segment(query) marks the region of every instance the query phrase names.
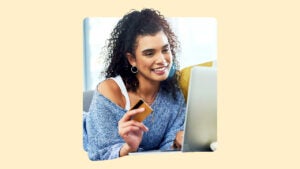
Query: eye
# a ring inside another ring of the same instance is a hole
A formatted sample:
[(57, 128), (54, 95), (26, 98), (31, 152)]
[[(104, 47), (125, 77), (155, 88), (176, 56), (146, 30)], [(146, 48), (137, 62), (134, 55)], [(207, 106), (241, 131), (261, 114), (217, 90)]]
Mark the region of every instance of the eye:
[(161, 51), (164, 53), (168, 53), (170, 51), (169, 48), (165, 48)]
[(144, 56), (148, 56), (149, 57), (154, 55), (155, 53), (155, 51), (151, 49), (147, 50), (146, 50), (142, 52)]
[(145, 54), (143, 55), (147, 56), (151, 56), (155, 53), (148, 51), (143, 53)]

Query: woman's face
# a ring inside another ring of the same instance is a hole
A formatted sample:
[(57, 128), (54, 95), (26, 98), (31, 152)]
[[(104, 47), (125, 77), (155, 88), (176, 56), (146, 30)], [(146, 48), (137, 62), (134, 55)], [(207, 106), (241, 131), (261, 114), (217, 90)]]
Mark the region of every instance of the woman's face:
[(147, 80), (154, 81), (162, 81), (167, 79), (172, 63), (172, 55), (167, 37), (162, 30), (154, 35), (138, 36), (136, 40), (137, 45), (135, 52), (135, 58), (131, 57), (127, 57), (129, 61), (132, 66), (136, 66), (138, 70), (137, 77), (140, 81), (142, 77)]

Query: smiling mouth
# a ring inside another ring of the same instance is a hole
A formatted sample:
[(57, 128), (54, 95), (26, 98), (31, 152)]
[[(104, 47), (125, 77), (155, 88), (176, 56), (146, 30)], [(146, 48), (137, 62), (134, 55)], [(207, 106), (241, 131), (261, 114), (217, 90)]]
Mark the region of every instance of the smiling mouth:
[(165, 73), (166, 69), (167, 71), (168, 66), (163, 66), (165, 67), (160, 67), (152, 69), (152, 71), (154, 71), (156, 73), (161, 74)]

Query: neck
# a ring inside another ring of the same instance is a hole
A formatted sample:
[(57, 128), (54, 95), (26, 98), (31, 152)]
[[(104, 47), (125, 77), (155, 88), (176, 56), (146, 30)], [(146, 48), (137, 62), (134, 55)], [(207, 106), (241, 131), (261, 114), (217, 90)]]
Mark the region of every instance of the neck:
[(139, 86), (137, 90), (137, 92), (143, 95), (144, 96), (151, 96), (159, 90), (159, 85), (155, 86), (157, 85), (153, 86), (155, 85), (147, 85), (139, 84)]
[(158, 91), (159, 90), (152, 91), (148, 93), (150, 94), (146, 95), (142, 92), (139, 90), (138, 89), (136, 93), (138, 97), (143, 100), (150, 105), (153, 103), (157, 95)]
[(140, 80), (139, 82), (139, 86), (136, 92), (136, 94), (149, 104), (150, 104), (154, 101), (157, 94), (159, 90), (160, 84), (160, 82), (154, 82), (144, 81)]

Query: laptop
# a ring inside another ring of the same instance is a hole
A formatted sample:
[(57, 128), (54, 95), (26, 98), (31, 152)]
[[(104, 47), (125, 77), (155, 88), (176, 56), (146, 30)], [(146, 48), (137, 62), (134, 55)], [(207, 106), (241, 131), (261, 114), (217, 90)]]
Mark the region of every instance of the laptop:
[(184, 135), (182, 149), (183, 152), (204, 151), (216, 151), (217, 135), (217, 72), (216, 68), (195, 66), (191, 71), (191, 76), (189, 84), (189, 90), (188, 94), (187, 103), (185, 122)]
[(180, 152), (212, 151), (215, 151), (217, 147), (217, 72), (216, 68), (210, 67), (204, 67), (196, 66), (192, 68), (191, 73), (189, 84), (187, 103), (186, 113), (185, 118), (183, 142), (182, 149), (178, 151), (162, 151), (158, 150), (130, 153), (130, 155), (145, 154), (151, 153)]

